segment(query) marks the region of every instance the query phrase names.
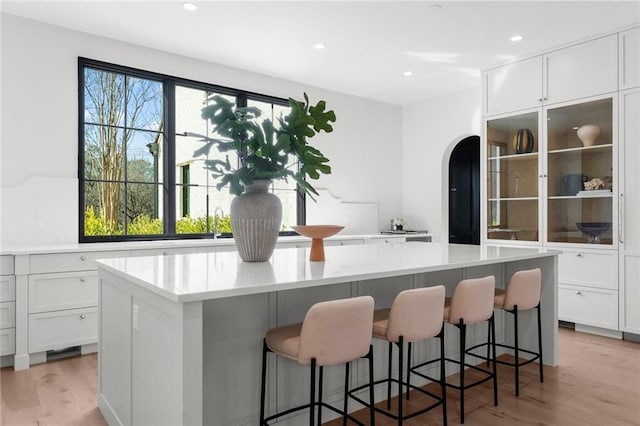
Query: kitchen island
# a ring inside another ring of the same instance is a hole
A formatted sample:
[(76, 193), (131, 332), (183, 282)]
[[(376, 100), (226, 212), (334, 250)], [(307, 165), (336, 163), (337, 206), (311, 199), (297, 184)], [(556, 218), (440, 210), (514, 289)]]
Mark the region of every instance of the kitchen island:
[[(492, 274), (496, 276), (496, 286), (502, 288), (514, 271), (536, 267), (542, 268), (542, 329), (545, 365), (557, 365), (557, 252), (544, 249), (416, 243), (326, 247), (326, 262), (309, 262), (309, 248), (277, 248), (269, 263), (243, 263), (236, 252), (226, 252), (106, 259), (98, 261), (100, 289), (99, 365), (99, 407), (109, 425), (240, 425), (257, 423), (262, 338), (269, 328), (301, 321), (310, 306), (319, 301), (369, 294), (375, 298), (376, 308), (388, 307), (397, 293), (405, 289), (444, 284), (449, 296), (459, 280)], [(308, 386), (308, 369), (270, 357), (268, 411), (306, 401)], [(331, 403), (340, 401), (343, 381), (341, 368), (326, 368), (324, 398)], [(535, 317), (527, 312), (522, 317), (520, 334), (522, 347), (537, 348)], [(413, 359), (417, 362), (435, 357), (437, 343), (415, 345)], [(374, 345), (376, 378), (385, 373), (386, 345)], [(497, 315), (497, 341), (508, 341), (513, 332)], [(486, 325), (469, 329), (469, 345), (486, 339)], [(366, 372), (364, 363), (352, 369), (351, 381), (353, 385), (364, 383)], [(447, 353), (456, 353), (457, 334), (447, 330)], [(282, 424), (308, 424), (303, 414)]]

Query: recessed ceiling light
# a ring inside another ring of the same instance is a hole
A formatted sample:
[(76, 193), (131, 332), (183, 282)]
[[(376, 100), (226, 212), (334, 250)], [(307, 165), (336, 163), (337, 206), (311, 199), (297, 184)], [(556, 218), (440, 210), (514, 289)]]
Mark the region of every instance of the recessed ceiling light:
[(411, 71), (407, 71), (403, 72), (403, 75), (406, 76), (412, 76), (413, 74), (413, 72)]
[(196, 11), (198, 9), (197, 6), (193, 3), (186, 2), (188, 3), (183, 3), (182, 6), (184, 10), (192, 12), (192, 11)]
[(517, 42), (522, 40), (523, 38), (523, 36), (519, 35), (515, 35), (510, 38), (510, 40), (513, 42)]
[(316, 43), (313, 47), (318, 50), (326, 49), (325, 48), (326, 46), (322, 43)]

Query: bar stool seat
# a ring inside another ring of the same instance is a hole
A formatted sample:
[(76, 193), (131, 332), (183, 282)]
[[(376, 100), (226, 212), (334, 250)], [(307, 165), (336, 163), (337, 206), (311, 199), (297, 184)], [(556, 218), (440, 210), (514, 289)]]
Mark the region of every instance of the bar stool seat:
[[(265, 426), (270, 421), (287, 414), (306, 409), (310, 410), (310, 426), (315, 424), (315, 407), (318, 407), (317, 425), (322, 425), (322, 407), (327, 408), (343, 416), (345, 425), (348, 418), (360, 426), (364, 424), (348, 414), (349, 362), (361, 358), (367, 358), (369, 363), (369, 381), (373, 384), (373, 353), (371, 344), (374, 302), (371, 296), (358, 297), (317, 303), (310, 308), (302, 323), (284, 326), (272, 329), (267, 332), (263, 341), (261, 388), (260, 425)], [(267, 353), (273, 353), (302, 365), (310, 365), (310, 396), (308, 404), (287, 409), (265, 418), (266, 377)], [(323, 373), (325, 365), (333, 365), (345, 363), (345, 383), (343, 409), (340, 410), (322, 401)], [(371, 383), (369, 395), (371, 408), (374, 401), (373, 386)], [(316, 401), (316, 370), (319, 366), (318, 397)], [(370, 408), (370, 424), (375, 424), (374, 409)]]
[[(402, 291), (397, 295), (390, 309), (381, 309), (374, 312), (372, 332), (373, 337), (388, 342), (389, 359), (387, 377), (373, 383), (377, 385), (383, 383), (387, 384), (387, 410), (376, 407), (376, 411), (396, 420), (398, 425), (402, 425), (404, 420), (420, 415), (442, 404), (443, 410), (443, 423), (447, 425), (446, 395), (444, 365), (444, 330), (442, 318), (445, 293), (444, 285)], [(433, 337), (440, 337), (441, 369), (440, 373), (441, 395), (437, 395), (410, 383), (410, 369), (407, 367), (407, 379), (403, 380), (404, 343), (408, 342), (408, 367), (411, 367), (411, 342), (426, 340)], [(434, 402), (411, 413), (405, 414), (403, 410), (403, 390), (406, 386), (407, 400), (411, 389), (422, 393), (432, 398)], [(398, 387), (398, 413), (391, 412), (391, 383), (396, 383)], [(398, 379), (392, 378), (392, 361), (394, 344), (398, 347)], [(362, 404), (367, 404), (356, 396), (351, 395)], [(349, 392), (354, 393), (366, 386), (362, 386)]]

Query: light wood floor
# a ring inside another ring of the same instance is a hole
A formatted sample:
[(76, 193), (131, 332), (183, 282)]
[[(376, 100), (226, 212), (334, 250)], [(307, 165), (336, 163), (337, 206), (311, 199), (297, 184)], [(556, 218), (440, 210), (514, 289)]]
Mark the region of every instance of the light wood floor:
[[(580, 425), (640, 425), (640, 344), (611, 339), (560, 329), (559, 364), (557, 368), (545, 368), (545, 383), (538, 382), (537, 364), (529, 364), (522, 370), (520, 398), (513, 395), (513, 370), (506, 367), (499, 368), (499, 407), (492, 406), (490, 382), (467, 391), (465, 395), (466, 425), (515, 425), (519, 424)], [(0, 425), (71, 425), (94, 426), (106, 424), (96, 407), (97, 357), (93, 354), (36, 365), (27, 370), (16, 372), (11, 368), (2, 368), (0, 375)], [(430, 412), (406, 422), (407, 426), (441, 424), (442, 413), (439, 407)], [(459, 402), (456, 391), (450, 390), (448, 394), (448, 415), (450, 424), (457, 424), (459, 420)], [(376, 424), (382, 426), (395, 424), (378, 414)], [(419, 403), (419, 397), (413, 392), (412, 403)], [(362, 413), (361, 419), (366, 423), (366, 413)], [(338, 426), (342, 422), (327, 423)]]

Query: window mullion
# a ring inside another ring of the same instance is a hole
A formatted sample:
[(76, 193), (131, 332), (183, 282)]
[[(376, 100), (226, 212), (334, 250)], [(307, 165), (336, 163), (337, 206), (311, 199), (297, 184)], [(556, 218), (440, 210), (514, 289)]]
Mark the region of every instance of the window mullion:
[(176, 215), (176, 153), (175, 149), (176, 143), (176, 110), (175, 81), (166, 80), (164, 84), (165, 96), (165, 119), (166, 125), (164, 141), (164, 151), (166, 154), (163, 158), (164, 179), (163, 186), (165, 196), (163, 200), (164, 212), (165, 217), (164, 224), (164, 231), (165, 235), (170, 236), (176, 235), (176, 224), (177, 220)]

